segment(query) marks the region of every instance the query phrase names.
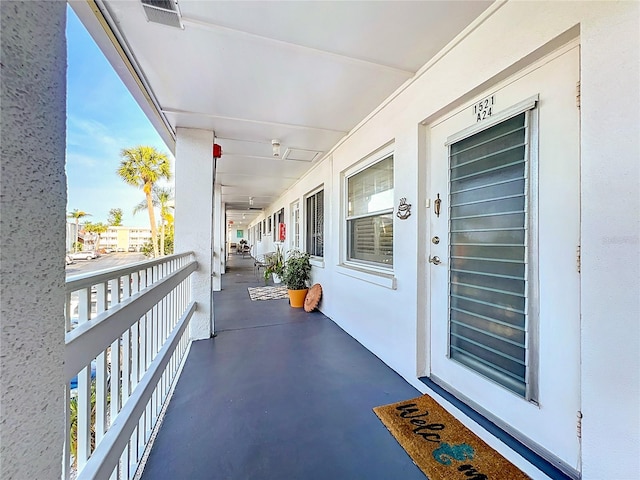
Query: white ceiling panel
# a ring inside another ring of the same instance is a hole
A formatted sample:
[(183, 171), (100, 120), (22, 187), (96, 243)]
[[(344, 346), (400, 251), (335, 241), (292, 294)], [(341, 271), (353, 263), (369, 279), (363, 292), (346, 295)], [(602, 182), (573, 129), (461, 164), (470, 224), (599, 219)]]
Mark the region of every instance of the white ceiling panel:
[(181, 10), (186, 23), (195, 20), (255, 35), (376, 63), (415, 72), (458, 33), (484, 10), (492, 2), (478, 1), (449, 1), (356, 1), (306, 2), (276, 1), (220, 2), (180, 1)]
[[(224, 153), (218, 164), (216, 181), (223, 185), (223, 201), (246, 216), (249, 195), (254, 197), (254, 208), (267, 207), (381, 103), (480, 15), (492, 1), (329, 1), (325, 2), (291, 1), (204, 1), (178, 0), (184, 30), (148, 21), (139, 0), (96, 0), (100, 13), (89, 8), (84, 0), (72, 0), (70, 4), (95, 38), (129, 88), (138, 88), (128, 75), (126, 65), (109, 44), (108, 34), (96, 26), (96, 16), (102, 14), (127, 54), (128, 60), (146, 85), (148, 92), (165, 123), (175, 132), (178, 127), (212, 130)], [(281, 142), (281, 158), (287, 150), (323, 152), (310, 162), (273, 159), (271, 142), (274, 138)], [(137, 92), (133, 95), (142, 105), (146, 97)], [(149, 105), (142, 106), (149, 113)]]

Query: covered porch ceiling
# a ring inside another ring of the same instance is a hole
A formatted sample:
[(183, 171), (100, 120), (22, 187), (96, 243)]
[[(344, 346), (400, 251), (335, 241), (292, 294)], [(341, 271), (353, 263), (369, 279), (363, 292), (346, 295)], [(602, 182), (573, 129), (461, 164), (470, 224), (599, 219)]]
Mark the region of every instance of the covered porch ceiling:
[[(71, 0), (70, 4), (172, 151), (175, 147), (175, 132), (179, 127), (212, 130), (224, 152), (217, 165), (216, 182), (222, 185), (222, 202), (226, 203), (227, 217), (237, 225), (247, 225), (311, 168), (362, 121), (489, 7), (493, 1), (357, 1), (295, 2), (279, 1)], [(272, 140), (280, 142), (280, 156), (274, 157)]]

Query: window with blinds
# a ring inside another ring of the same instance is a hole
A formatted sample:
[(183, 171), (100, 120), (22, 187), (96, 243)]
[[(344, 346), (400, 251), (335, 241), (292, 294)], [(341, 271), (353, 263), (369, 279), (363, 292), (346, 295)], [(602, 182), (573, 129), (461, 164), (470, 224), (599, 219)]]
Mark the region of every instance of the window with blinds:
[(323, 189), (306, 198), (306, 251), (313, 256), (323, 257), (323, 240), (324, 216)]
[(347, 178), (347, 260), (389, 266), (393, 266), (393, 201), (394, 195), (393, 154)]
[(527, 269), (528, 173), (527, 111), (451, 145), (449, 155), (450, 179), (449, 216), (450, 230), (450, 357), (522, 396), (526, 395), (527, 373)]

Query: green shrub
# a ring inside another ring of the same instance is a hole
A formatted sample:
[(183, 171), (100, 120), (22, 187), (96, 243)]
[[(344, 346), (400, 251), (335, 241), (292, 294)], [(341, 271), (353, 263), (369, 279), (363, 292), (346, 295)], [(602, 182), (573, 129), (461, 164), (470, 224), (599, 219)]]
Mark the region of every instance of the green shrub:
[(289, 253), (289, 255), (285, 263), (284, 270), (282, 278), (288, 289), (293, 290), (301, 290), (309, 287), (307, 284), (310, 280), (311, 270), (310, 257), (309, 253), (294, 250)]

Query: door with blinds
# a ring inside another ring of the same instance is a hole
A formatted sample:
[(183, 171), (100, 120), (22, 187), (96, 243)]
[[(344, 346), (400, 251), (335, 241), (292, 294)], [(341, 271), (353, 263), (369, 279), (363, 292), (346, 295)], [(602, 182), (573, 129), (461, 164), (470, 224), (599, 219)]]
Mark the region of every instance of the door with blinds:
[(570, 44), (476, 99), (474, 103), (430, 125), (429, 185), (431, 204), (428, 213), (429, 232), (430, 372), (433, 379), (482, 412), (511, 433), (569, 470), (579, 469), (579, 443), (576, 432), (580, 406), (580, 312), (579, 274), (576, 255), (580, 240), (580, 202), (579, 111), (574, 97), (579, 76), (579, 46)]

